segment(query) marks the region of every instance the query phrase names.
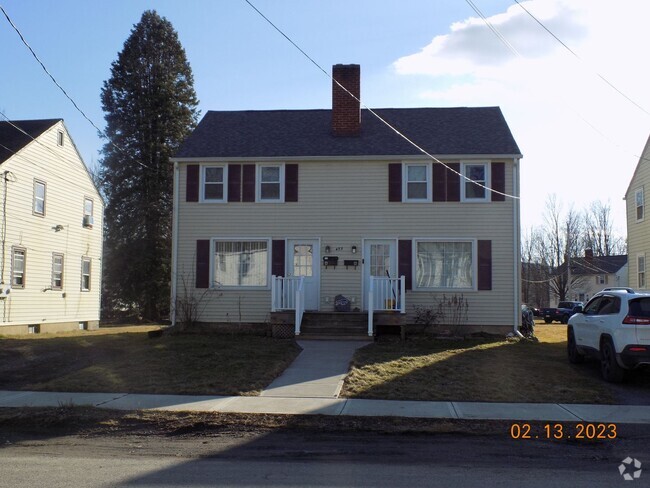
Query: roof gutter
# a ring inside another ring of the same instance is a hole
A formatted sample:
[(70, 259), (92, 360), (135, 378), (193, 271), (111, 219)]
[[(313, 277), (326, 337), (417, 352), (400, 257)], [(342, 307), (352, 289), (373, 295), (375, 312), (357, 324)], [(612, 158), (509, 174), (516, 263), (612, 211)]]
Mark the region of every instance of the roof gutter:
[[(170, 158), (170, 162), (179, 163), (224, 162), (235, 162), (290, 161), (373, 161), (401, 161), (412, 160), (417, 161), (428, 160), (432, 159), (423, 154), (413, 155), (358, 155), (352, 156), (342, 155), (333, 155), (329, 156), (325, 155), (284, 156), (280, 155), (271, 157), (267, 156), (223, 157), (176, 157)], [(445, 154), (443, 155), (432, 155), (436, 158), (444, 162), (456, 161), (463, 159), (488, 159), (492, 160), (505, 159), (512, 159), (517, 160), (523, 156), (520, 154)]]

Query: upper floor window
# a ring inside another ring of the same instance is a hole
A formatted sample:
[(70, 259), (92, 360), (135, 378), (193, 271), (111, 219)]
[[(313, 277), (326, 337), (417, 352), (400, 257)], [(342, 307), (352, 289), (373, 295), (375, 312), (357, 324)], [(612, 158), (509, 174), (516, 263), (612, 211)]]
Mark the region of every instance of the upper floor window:
[(258, 165), (257, 191), (258, 201), (272, 202), (274, 201), (279, 202), (284, 201), (284, 175), (284, 165)]
[(12, 266), (11, 283), (13, 288), (24, 288), (25, 284), (25, 272), (26, 256), (26, 252), (25, 248), (19, 247), (12, 247)]
[(226, 201), (226, 183), (227, 179), (226, 170), (226, 166), (202, 166), (202, 201), (221, 202)]
[(639, 254), (637, 257), (637, 286), (640, 288), (646, 288), (645, 277), (645, 254)]
[(464, 201), (487, 201), (489, 197), (487, 188), (489, 185), (489, 165), (486, 163), (462, 163), (461, 193), (461, 199)]
[(46, 185), (44, 182), (38, 180), (34, 180), (33, 193), (33, 213), (36, 215), (44, 216), (45, 214)]
[(403, 193), (405, 197), (404, 201), (431, 201), (431, 166), (428, 164), (404, 164), (404, 186)]
[(52, 290), (59, 290), (63, 288), (63, 276), (64, 262), (64, 258), (63, 254), (57, 253), (53, 253), (52, 258)]
[(642, 221), (644, 218), (644, 193), (643, 188), (635, 190), (635, 197), (636, 219), (638, 221)]
[(83, 219), (83, 227), (92, 227), (94, 222), (93, 219), (94, 201), (90, 198), (86, 197), (84, 198)]
[(58, 146), (63, 146), (64, 144), (64, 132), (62, 131), (58, 131), (57, 134), (57, 142)]

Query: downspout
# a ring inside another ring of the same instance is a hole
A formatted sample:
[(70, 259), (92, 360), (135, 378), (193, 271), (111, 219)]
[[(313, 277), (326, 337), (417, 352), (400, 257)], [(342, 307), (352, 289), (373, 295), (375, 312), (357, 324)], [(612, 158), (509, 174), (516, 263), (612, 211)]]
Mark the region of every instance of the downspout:
[(174, 176), (173, 199), (172, 230), (172, 240), (171, 285), (170, 321), (172, 327), (176, 325), (177, 279), (177, 273), (178, 233), (179, 192), (179, 186), (180, 170), (177, 162), (174, 162)]
[[(514, 318), (514, 328), (513, 333), (523, 339), (523, 335), (518, 331), (521, 324), (521, 312), (520, 308), (521, 296), (521, 259), (520, 255), (521, 251), (520, 246), (520, 198), (513, 199), (513, 227), (514, 237), (513, 241), (514, 269)], [(513, 164), (513, 192), (516, 197), (520, 197), (519, 166), (520, 158), (515, 158)]]

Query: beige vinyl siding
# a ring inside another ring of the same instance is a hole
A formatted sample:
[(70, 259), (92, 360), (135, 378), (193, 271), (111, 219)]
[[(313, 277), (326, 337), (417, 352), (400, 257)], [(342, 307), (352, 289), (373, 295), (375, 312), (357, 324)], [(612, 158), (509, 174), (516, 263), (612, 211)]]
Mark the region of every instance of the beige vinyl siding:
[[(39, 143), (32, 142), (2, 164), (0, 168), (7, 174), (6, 212), (7, 220), (5, 247), (3, 282), (9, 285), (11, 277), (11, 246), (19, 246), (26, 249), (25, 275), (25, 288), (12, 290), (8, 298), (0, 301), (0, 325), (72, 323), (99, 320), (103, 214), (103, 204), (63, 124), (59, 122), (38, 138)], [(45, 216), (32, 214), (34, 178), (47, 183)], [(64, 255), (63, 285), (61, 290), (52, 290), (52, 258), (54, 252)], [(92, 260), (91, 291), (81, 292), (81, 256), (89, 256)], [(93, 198), (94, 205), (94, 224), (92, 228), (83, 228), (84, 196)], [(56, 144), (59, 130), (64, 132), (64, 146)], [(5, 187), (3, 182), (0, 186), (0, 204), (4, 198)], [(63, 226), (59, 232), (54, 229), (58, 226)]]
[[(295, 203), (233, 203), (213, 204), (185, 202), (186, 163), (180, 164), (178, 224), (178, 259), (179, 273), (193, 273), (197, 239), (226, 238), (320, 238), (321, 292), (321, 310), (333, 310), (335, 295), (342, 294), (355, 299), (354, 307), (363, 305), (362, 288), (363, 267), (345, 269), (344, 259), (363, 259), (362, 239), (376, 238), (399, 239), (432, 238), (460, 238), (492, 241), (492, 290), (463, 292), (470, 305), (468, 322), (486, 325), (511, 325), (518, 305), (512, 303), (515, 291), (513, 201), (476, 203), (396, 203), (388, 201), (388, 161), (299, 161), (299, 201)], [(231, 320), (240, 296), (247, 306), (242, 306), (242, 322), (264, 321), (270, 309), (270, 291), (225, 290), (208, 305), (201, 320), (218, 322)], [(407, 305), (410, 313), (415, 305), (431, 303), (440, 293), (414, 291), (407, 294)], [(321, 262), (327, 245), (332, 249), (329, 254), (339, 256), (338, 267), (325, 269)], [(512, 193), (513, 164), (511, 160), (506, 162), (506, 193)], [(352, 255), (351, 248), (355, 244), (358, 253)], [(179, 278), (177, 282), (180, 296), (182, 285)]]
[[(647, 261), (650, 256), (650, 219), (648, 202), (650, 197), (650, 165), (647, 160), (650, 156), (650, 139), (649, 139), (630, 184), (626, 196), (628, 247), (629, 286), (636, 289), (640, 289), (638, 281), (638, 269), (637, 256), (645, 252), (646, 258), (646, 287), (643, 289), (648, 289)], [(641, 221), (637, 221), (636, 214), (636, 205), (635, 192), (641, 188), (644, 190), (644, 219)]]

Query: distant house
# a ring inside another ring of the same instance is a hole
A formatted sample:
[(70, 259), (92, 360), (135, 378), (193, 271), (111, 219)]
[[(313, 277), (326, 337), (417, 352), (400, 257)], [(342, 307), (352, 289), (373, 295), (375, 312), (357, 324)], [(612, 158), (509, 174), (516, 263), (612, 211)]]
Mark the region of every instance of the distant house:
[[(570, 272), (571, 286), (566, 299), (570, 300), (586, 302), (596, 293), (607, 287), (628, 287), (628, 255), (594, 256), (591, 249), (586, 249), (584, 257), (570, 258)], [(558, 268), (558, 274), (567, 273), (567, 261)]]
[[(306, 312), (334, 312), (340, 295), (350, 300), (350, 309), (364, 315), (369, 311), (400, 311), (411, 321), (416, 306), (434, 305), (439, 298), (463, 297), (468, 303), (466, 330), (511, 331), (520, 318), (519, 201), (505, 195), (518, 195), (520, 151), (499, 107), (407, 108), (378, 109), (377, 113), (445, 164), (435, 162), (397, 135), (334, 83), (332, 110), (209, 111), (175, 156), (175, 178), (172, 283), (173, 303), (178, 303), (191, 276), (191, 291), (218, 288), (220, 296), (208, 302), (199, 320), (213, 325), (230, 322), (265, 323), (272, 311), (293, 310), (295, 289), (302, 286)], [(361, 72), (358, 65), (335, 65), (333, 77), (359, 97)]]
[(0, 334), (34, 333), (98, 327), (99, 319), (102, 245), (103, 201), (62, 120), (51, 119), (0, 122), (0, 170), (2, 174), (0, 193), (1, 214), (0, 229)]
[(628, 253), (629, 259), (629, 287), (640, 290), (646, 290), (650, 289), (646, 272), (646, 260), (650, 253), (650, 216), (646, 214), (646, 207), (645, 202), (650, 190), (650, 138), (649, 138), (642, 153), (625, 195), (627, 220)]

